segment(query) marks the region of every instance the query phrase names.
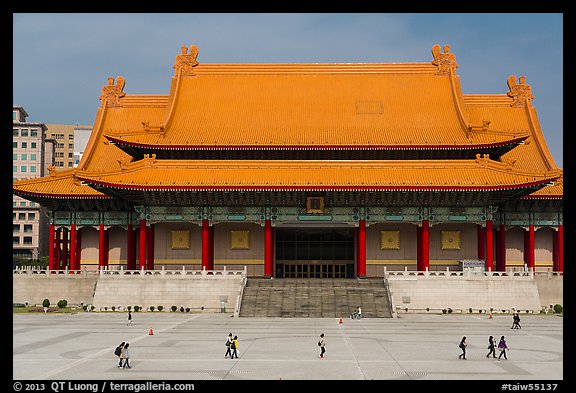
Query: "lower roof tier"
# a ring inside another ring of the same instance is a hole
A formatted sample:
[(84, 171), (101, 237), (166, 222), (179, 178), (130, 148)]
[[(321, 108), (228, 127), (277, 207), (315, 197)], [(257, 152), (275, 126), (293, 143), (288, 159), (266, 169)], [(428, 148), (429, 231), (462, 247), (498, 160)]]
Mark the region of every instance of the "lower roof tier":
[(157, 160), (154, 155), (148, 155), (142, 160), (129, 163), (121, 163), (117, 170), (99, 172), (77, 171), (75, 177), (94, 186), (116, 189), (156, 191), (251, 190), (287, 191), (292, 190), (321, 190), (330, 191), (349, 190), (382, 191), (476, 191), (519, 189), (545, 185), (560, 178), (562, 172), (558, 170), (541, 173), (535, 173), (515, 170), (512, 165), (491, 160), (487, 155), (479, 156), (474, 160), (371, 161), (357, 160), (258, 161), (242, 160)]

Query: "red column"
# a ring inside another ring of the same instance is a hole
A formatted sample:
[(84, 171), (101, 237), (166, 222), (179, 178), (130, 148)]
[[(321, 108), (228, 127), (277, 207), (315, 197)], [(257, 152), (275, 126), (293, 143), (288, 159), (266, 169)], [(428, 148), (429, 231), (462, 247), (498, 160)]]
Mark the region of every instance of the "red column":
[(206, 270), (211, 270), (211, 249), (210, 245), (211, 241), (209, 220), (203, 220), (202, 223), (202, 268)]
[(364, 219), (360, 219), (359, 223), (357, 235), (357, 245), (358, 249), (357, 256), (357, 277), (362, 278), (366, 278), (366, 223)]
[(494, 270), (493, 261), (493, 224), (492, 220), (486, 220), (485, 236), (486, 248), (486, 260), (485, 267), (486, 271), (490, 271)]
[(64, 271), (68, 265), (68, 229), (63, 227), (62, 232), (62, 243), (61, 241), (62, 247), (62, 268)]
[(104, 230), (105, 254), (104, 252), (104, 263), (107, 268), (109, 265), (109, 252), (110, 248), (109, 243), (109, 237), (111, 229), (111, 228)]
[(273, 248), (272, 229), (271, 220), (265, 220), (265, 228), (264, 226), (265, 231), (264, 258), (264, 276), (268, 278), (272, 277), (273, 273)]
[(147, 269), (150, 270), (154, 270), (154, 224), (151, 224), (148, 228), (147, 235), (147, 239), (148, 245), (147, 243), (148, 262)]
[(77, 246), (76, 255), (76, 265), (78, 270), (81, 270), (81, 241), (82, 237), (81, 236), (82, 232), (80, 228), (78, 231), (77, 229), (76, 240), (76, 248)]
[(210, 226), (209, 227), (209, 262), (210, 270), (214, 270), (214, 233), (215, 229), (214, 225)]
[(127, 270), (136, 270), (135, 259), (135, 240), (133, 226), (132, 224), (128, 224), (127, 231)]
[(534, 225), (530, 223), (528, 231), (527, 244), (527, 251), (525, 248), (525, 253), (527, 254), (527, 258), (526, 262), (528, 268), (534, 270), (535, 266), (535, 257), (534, 253), (535, 247)]
[(105, 255), (107, 251), (106, 247), (105, 236), (105, 232), (104, 225), (100, 223), (99, 228), (99, 269), (104, 267), (105, 265), (106, 267), (106, 260)]
[(421, 226), (417, 225), (416, 227), (417, 233), (417, 261), (416, 270), (419, 271), (422, 265), (422, 230)]
[(478, 259), (483, 260), (485, 260), (485, 228), (481, 225), (477, 224), (477, 235)]
[(146, 220), (140, 220), (139, 227), (139, 269), (141, 270), (146, 268)]
[(501, 260), (502, 254), (501, 240), (500, 233), (499, 229), (495, 228), (493, 228), (493, 234), (495, 238), (495, 269), (492, 270), (497, 270)]
[(424, 271), (429, 270), (429, 220), (422, 220), (421, 237), (421, 265), (419, 269), (420, 271)]
[(500, 242), (500, 254), (498, 255), (497, 266), (496, 270), (501, 271), (505, 271), (506, 269), (506, 249), (507, 251), (505, 240), (505, 226), (504, 224), (500, 224), (499, 236)]
[(55, 270), (55, 229), (54, 224), (50, 224), (49, 229), (49, 269), (50, 271)]
[(563, 226), (561, 223), (558, 227), (558, 270), (556, 271), (563, 272)]
[(69, 248), (70, 252), (69, 257), (70, 265), (70, 269), (71, 271), (78, 270), (78, 268), (76, 265), (76, 228), (75, 224), (71, 224), (70, 233), (70, 244)]
[(56, 246), (55, 257), (55, 270), (61, 270), (61, 248), (60, 250), (61, 244), (61, 240), (60, 242), (61, 234), (61, 230), (60, 228), (56, 230), (55, 248)]

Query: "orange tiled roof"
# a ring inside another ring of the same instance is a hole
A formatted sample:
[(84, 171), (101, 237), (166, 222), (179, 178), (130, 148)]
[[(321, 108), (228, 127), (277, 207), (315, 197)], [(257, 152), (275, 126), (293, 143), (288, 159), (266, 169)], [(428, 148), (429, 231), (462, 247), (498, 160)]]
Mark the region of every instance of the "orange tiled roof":
[[(194, 76), (173, 77), (165, 118), (148, 124), (148, 130), (141, 124), (143, 116), (132, 121), (138, 127), (120, 126), (107, 129), (104, 134), (109, 140), (133, 146), (152, 146), (163, 149), (204, 148), (382, 148), (465, 148), (480, 145), (499, 145), (521, 140), (527, 136), (527, 129), (498, 129), (493, 127), (468, 133), (468, 124), (457, 104), (462, 99), (457, 75), (437, 75), (437, 67), (429, 63), (364, 63), (358, 64), (328, 63), (324, 64), (200, 64), (194, 67)], [(120, 99), (120, 106), (128, 96)]]
[(492, 161), (486, 157), (479, 157), (475, 160), (456, 160), (448, 162), (441, 160), (411, 161), (365, 161), (361, 160), (345, 161), (340, 160), (302, 161), (186, 160), (157, 160), (153, 157), (147, 157), (143, 160), (125, 165), (119, 169), (99, 173), (78, 171), (77, 177), (90, 183), (116, 188), (135, 189), (161, 189), (165, 190), (188, 189), (206, 190), (213, 189), (327, 189), (362, 189), (393, 190), (397, 189), (424, 190), (494, 190), (518, 188), (545, 183), (555, 179), (559, 176), (558, 171), (543, 173), (531, 173), (515, 170), (508, 165)]
[[(507, 187), (553, 179), (558, 170), (547, 148), (534, 108), (529, 104), (519, 108), (510, 94), (488, 95), (462, 95), (459, 80), (453, 71), (438, 73), (439, 67), (431, 63), (379, 64), (197, 64), (185, 74), (177, 70), (168, 95), (128, 95), (123, 92), (124, 80), (120, 77), (103, 88), (102, 105), (98, 110), (90, 140), (77, 170), (77, 175), (92, 181), (106, 181), (118, 186), (158, 184), (165, 188), (169, 181), (183, 187), (208, 186), (211, 182), (219, 187), (254, 183), (263, 188), (267, 179), (275, 179), (277, 185), (349, 185), (432, 187)], [(156, 148), (284, 148), (457, 148), (462, 148), (527, 141), (502, 156), (502, 164), (488, 160), (444, 161), (305, 162), (167, 161), (131, 163), (132, 157), (107, 140)], [(91, 188), (73, 181), (72, 173), (64, 170), (55, 177), (16, 181), (13, 190), (18, 193), (38, 192), (44, 195), (104, 196)], [(533, 194), (562, 195), (563, 187), (548, 186)], [(338, 181), (336, 173), (348, 176)], [(187, 167), (187, 171), (177, 170), (178, 166)], [(210, 179), (212, 174), (221, 178)]]
[(522, 198), (535, 199), (562, 199), (564, 194), (563, 191), (563, 173), (561, 177), (555, 180), (553, 185), (548, 185), (528, 195)]
[(13, 185), (13, 192), (24, 197), (29, 196), (33, 196), (45, 198), (71, 198), (75, 199), (90, 198), (110, 198), (109, 196), (98, 191), (87, 185), (82, 185), (80, 181), (75, 176), (76, 169), (55, 172), (49, 176), (24, 180), (15, 181)]

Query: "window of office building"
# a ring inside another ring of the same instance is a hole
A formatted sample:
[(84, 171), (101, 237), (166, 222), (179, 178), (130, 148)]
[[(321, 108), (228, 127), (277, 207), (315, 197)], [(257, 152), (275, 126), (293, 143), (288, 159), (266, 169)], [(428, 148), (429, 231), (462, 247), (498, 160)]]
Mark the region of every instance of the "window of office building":
[(36, 142), (31, 142), (31, 148), (35, 149), (37, 146)]
[(19, 232), (20, 230), (20, 225), (18, 224), (13, 224), (13, 232)]
[(28, 137), (29, 133), (28, 135), (28, 129), (21, 129), (21, 136), (24, 137)]
[(28, 236), (24, 236), (26, 237), (23, 237), (23, 244), (28, 244), (26, 245), (32, 244), (32, 237)]
[(33, 227), (32, 224), (25, 224), (24, 227), (24, 231), (25, 233), (29, 233), (33, 231)]
[(21, 148), (26, 149), (27, 147), (27, 142), (22, 142), (21, 144)]
[(28, 213), (28, 220), (32, 221), (35, 220), (35, 213)]
[(13, 236), (13, 244), (20, 244), (20, 238), (15, 236)]
[(32, 129), (31, 131), (30, 129), (30, 136), (33, 137), (37, 137), (38, 135), (38, 131), (36, 129)]
[(30, 160), (35, 161), (36, 161), (36, 154), (31, 154), (30, 156)]
[(27, 154), (21, 154), (21, 160), (27, 160)]
[(26, 218), (26, 214), (24, 213), (19, 213), (18, 215), (18, 219), (21, 220), (25, 220)]
[(36, 166), (30, 166), (30, 172), (32, 173), (36, 173)]
[(13, 135), (14, 137), (18, 137), (19, 135), (19, 129), (13, 129)]

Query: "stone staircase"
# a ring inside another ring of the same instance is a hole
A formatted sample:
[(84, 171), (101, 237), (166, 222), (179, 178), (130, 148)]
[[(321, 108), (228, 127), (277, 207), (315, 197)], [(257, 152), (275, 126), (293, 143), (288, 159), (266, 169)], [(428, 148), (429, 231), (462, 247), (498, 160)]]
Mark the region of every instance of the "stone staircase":
[(241, 302), (240, 317), (274, 317), (327, 318), (348, 318), (358, 305), (362, 308), (363, 318), (371, 318), (392, 317), (386, 288), (382, 279), (264, 279), (252, 278), (247, 280)]

